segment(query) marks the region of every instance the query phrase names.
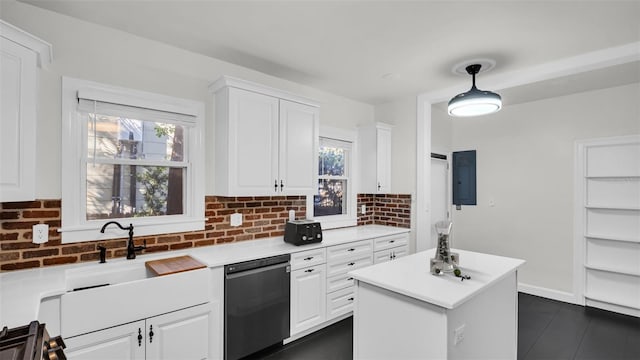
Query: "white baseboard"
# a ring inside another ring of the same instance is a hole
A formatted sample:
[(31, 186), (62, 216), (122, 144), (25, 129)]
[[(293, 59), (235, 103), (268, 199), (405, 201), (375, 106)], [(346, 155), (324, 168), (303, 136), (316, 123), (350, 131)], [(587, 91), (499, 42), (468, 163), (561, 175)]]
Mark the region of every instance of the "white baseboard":
[(518, 291), (528, 294), (542, 297), (550, 299), (578, 305), (583, 305), (576, 297), (573, 293), (566, 292), (547, 288), (526, 284), (522, 283), (518, 283)]

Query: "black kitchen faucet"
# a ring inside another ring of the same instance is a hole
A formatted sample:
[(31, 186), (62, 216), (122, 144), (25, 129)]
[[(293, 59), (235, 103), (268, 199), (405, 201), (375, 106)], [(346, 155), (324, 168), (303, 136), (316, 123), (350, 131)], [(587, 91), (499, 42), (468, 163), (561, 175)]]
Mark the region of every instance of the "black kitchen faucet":
[(133, 239), (133, 231), (134, 227), (131, 223), (128, 227), (124, 227), (116, 221), (110, 221), (105, 223), (99, 232), (104, 233), (107, 226), (111, 224), (115, 224), (122, 230), (128, 230), (127, 256), (125, 257), (128, 259), (136, 259), (136, 251), (141, 251), (146, 249), (146, 240), (144, 240), (144, 245), (140, 246), (134, 246)]

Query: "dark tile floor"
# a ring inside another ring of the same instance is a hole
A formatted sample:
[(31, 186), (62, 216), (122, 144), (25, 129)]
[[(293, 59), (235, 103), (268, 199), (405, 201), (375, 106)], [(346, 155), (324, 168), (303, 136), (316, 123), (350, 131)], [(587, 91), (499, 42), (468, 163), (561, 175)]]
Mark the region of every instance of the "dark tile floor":
[[(521, 293), (519, 293), (518, 360), (568, 359), (583, 360), (640, 360), (640, 319), (602, 310), (573, 305)], [(322, 330), (279, 348), (271, 349), (261, 354), (256, 358), (275, 360), (293, 359), (306, 360), (333, 359), (352, 359), (352, 319), (348, 318)]]

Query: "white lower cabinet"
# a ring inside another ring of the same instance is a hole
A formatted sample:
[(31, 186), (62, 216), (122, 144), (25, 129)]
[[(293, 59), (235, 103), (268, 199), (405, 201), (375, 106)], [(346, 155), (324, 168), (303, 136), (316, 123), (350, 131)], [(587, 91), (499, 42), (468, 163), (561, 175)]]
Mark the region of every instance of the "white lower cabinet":
[(408, 245), (409, 239), (409, 234), (399, 234), (379, 238), (374, 240), (374, 264), (390, 261), (400, 257), (408, 255), (409, 251)]
[(294, 335), (324, 322), (326, 318), (326, 275), (325, 264), (321, 264), (315, 266), (304, 268), (297, 270), (291, 272), (291, 300), (290, 315), (291, 319), (290, 330), (291, 335)]
[(348, 274), (348, 272), (359, 268), (368, 266), (374, 264), (373, 253), (373, 245), (372, 240), (364, 240), (355, 242), (327, 247), (327, 321), (352, 311), (355, 298), (354, 293), (354, 280)]
[(145, 359), (145, 344), (144, 340), (145, 320), (139, 321), (110, 328), (82, 335), (64, 339), (66, 345), (65, 354), (68, 359), (106, 360), (117, 359), (127, 360), (132, 359)]
[(355, 299), (355, 295), (353, 286), (346, 288), (332, 292), (327, 295), (327, 318), (331, 319), (336, 317), (347, 313), (353, 310), (353, 304)]
[(67, 347), (65, 353), (68, 359), (191, 359), (197, 360), (210, 358), (209, 351), (211, 316), (211, 308), (209, 304), (204, 304), (185, 309), (110, 328), (89, 333), (65, 339)]

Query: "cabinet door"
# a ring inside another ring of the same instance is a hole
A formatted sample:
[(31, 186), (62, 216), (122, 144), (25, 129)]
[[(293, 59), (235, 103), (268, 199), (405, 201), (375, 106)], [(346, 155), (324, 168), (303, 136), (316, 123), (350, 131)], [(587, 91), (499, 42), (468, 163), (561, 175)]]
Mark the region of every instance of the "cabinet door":
[(274, 185), (278, 180), (278, 99), (268, 96), (234, 88), (229, 88), (229, 120), (228, 124), (229, 138), (229, 187), (232, 195), (274, 195), (278, 189)]
[(0, 202), (33, 200), (35, 196), (35, 164), (36, 78), (37, 72), (36, 53), (11, 41), (0, 37), (1, 44), (0, 49), (0, 92), (0, 169)]
[(291, 302), (290, 306), (291, 324), (290, 329), (291, 335), (293, 335), (323, 322), (326, 317), (326, 282), (325, 264), (294, 271), (291, 274)]
[(318, 108), (284, 100), (280, 100), (280, 142), (279, 173), (283, 186), (282, 193), (286, 195), (296, 195), (315, 194), (314, 190), (317, 185), (318, 144), (319, 112)]
[(209, 353), (211, 313), (210, 304), (201, 305), (146, 319), (146, 359), (172, 359), (195, 360), (212, 358)]
[(378, 182), (377, 187), (378, 193), (386, 193), (390, 192), (391, 188), (391, 130), (384, 128), (378, 128), (376, 136), (377, 148), (377, 180)]
[(71, 360), (77, 360), (84, 359), (91, 360), (102, 359), (106, 360), (119, 359), (145, 359), (145, 322), (143, 320), (136, 322), (118, 326), (82, 335), (64, 339), (67, 346), (65, 353), (66, 357)]

